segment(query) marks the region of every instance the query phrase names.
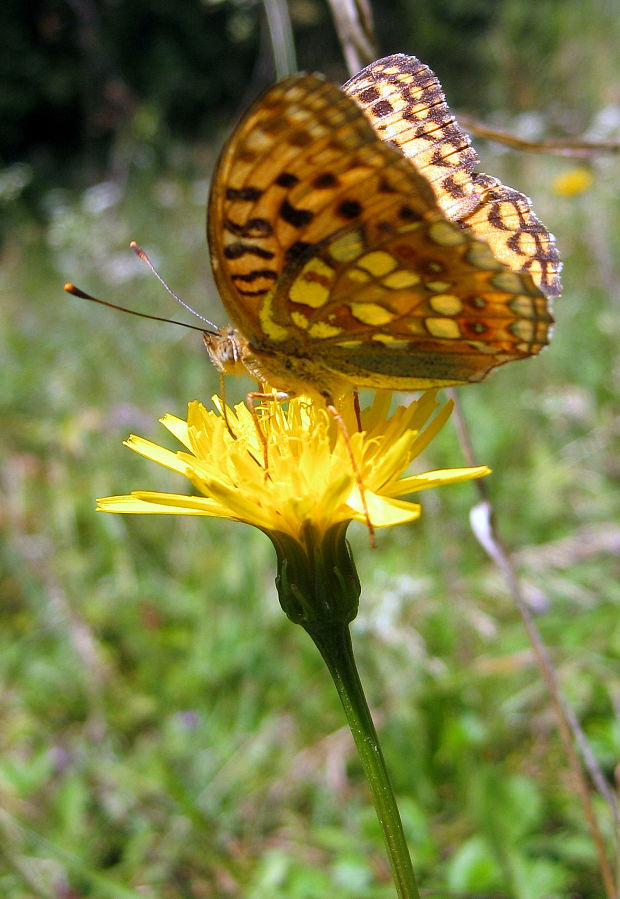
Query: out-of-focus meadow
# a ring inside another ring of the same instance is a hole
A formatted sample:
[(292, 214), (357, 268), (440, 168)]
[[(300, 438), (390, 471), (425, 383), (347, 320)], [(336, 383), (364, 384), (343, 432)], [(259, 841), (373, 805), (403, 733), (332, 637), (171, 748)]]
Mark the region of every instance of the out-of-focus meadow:
[[(290, 899), (379, 899), (394, 896), (381, 839), (336, 695), (313, 645), (280, 611), (275, 590), (273, 549), (262, 533), (220, 520), (95, 515), (94, 498), (138, 488), (183, 491), (185, 484), (121, 446), (130, 431), (175, 447), (156, 420), (167, 411), (183, 416), (189, 400), (207, 401), (219, 385), (197, 334), (115, 313), (65, 295), (61, 286), (67, 279), (100, 296), (158, 316), (183, 316), (127, 247), (132, 238), (143, 245), (178, 294), (219, 324), (226, 322), (210, 276), (203, 228), (208, 181), (226, 127), (271, 76), (262, 7), (224, 2), (149, 10), (142, 4), (117, 4), (116, 16), (99, 5), (51, 6), (39, 14), (11, 4), (1, 13), (11, 96), (3, 101), (8, 152), (0, 172), (1, 258), (2, 474), (0, 612), (0, 894), (7, 899), (107, 897)], [(370, 552), (364, 527), (349, 530), (363, 585), (353, 640), (426, 896), (527, 899), (594, 899), (603, 895), (593, 847), (571, 781), (544, 685), (505, 585), (472, 536), (467, 515), (477, 496), (471, 483), (423, 494), (423, 520), (378, 536), (379, 549)], [(620, 753), (619, 427), (620, 163), (610, 153), (581, 160), (509, 151), (478, 141), (483, 169), (532, 196), (538, 216), (556, 233), (565, 264), (554, 342), (538, 359), (504, 367), (483, 384), (459, 390), (479, 460), (494, 469), (488, 485), (500, 523), (565, 692), (612, 790)], [(527, 137), (620, 139), (619, 23), (616, 9), (601, 0), (483, 4), (393, 2), (375, 6), (383, 52), (413, 52), (435, 69), (456, 109)], [(297, 0), (290, 5), (302, 68), (323, 70), (337, 81), (346, 77), (327, 10), (315, 0)], [(463, 464), (451, 423), (421, 462), (427, 468)], [(613, 844), (609, 811), (598, 797), (594, 803), (610, 852)], [(250, 384), (228, 380), (228, 397), (239, 402)], [(557, 178), (568, 173), (584, 182), (576, 194)]]

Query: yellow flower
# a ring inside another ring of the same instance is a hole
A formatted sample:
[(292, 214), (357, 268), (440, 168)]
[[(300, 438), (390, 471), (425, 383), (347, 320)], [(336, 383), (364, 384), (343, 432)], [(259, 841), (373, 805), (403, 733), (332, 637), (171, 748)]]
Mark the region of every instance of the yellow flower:
[(554, 180), (552, 186), (553, 192), (559, 196), (569, 197), (577, 195), (586, 191), (591, 187), (594, 179), (591, 170), (582, 166), (577, 166), (557, 176)]
[[(363, 507), (346, 443), (334, 420), (324, 407), (301, 396), (285, 404), (269, 401), (255, 411), (266, 447), (267, 471), (264, 466), (265, 447), (247, 405), (239, 403), (224, 416), (221, 400), (216, 396), (212, 399), (217, 411), (209, 411), (197, 401), (189, 404), (187, 422), (169, 414), (160, 420), (187, 450), (174, 452), (134, 435), (125, 444), (140, 454), (188, 478), (200, 495), (169, 494), (140, 490), (128, 495), (98, 499), (98, 509), (105, 512), (198, 515), (227, 518), (251, 524), (270, 534), (284, 534), (302, 543), (309, 527), (318, 540), (334, 526), (353, 520), (365, 522)], [(361, 416), (362, 430), (358, 430), (353, 407), (343, 413), (351, 447), (364, 488), (371, 521), (378, 528), (415, 520), (422, 513), (419, 504), (399, 498), (432, 487), (479, 477), (490, 472), (485, 466), (432, 471), (407, 476), (402, 474), (442, 427), (452, 410), (449, 402), (437, 412), (436, 391), (430, 390), (408, 406), (400, 406), (390, 415), (391, 393), (381, 391)]]

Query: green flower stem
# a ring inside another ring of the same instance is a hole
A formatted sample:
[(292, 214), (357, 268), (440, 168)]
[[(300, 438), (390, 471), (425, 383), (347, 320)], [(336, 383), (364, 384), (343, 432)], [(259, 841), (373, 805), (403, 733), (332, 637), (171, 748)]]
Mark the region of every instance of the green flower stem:
[(360, 585), (351, 551), (346, 539), (348, 520), (336, 524), (325, 532), (319, 531), (309, 522), (301, 528), (297, 539), (286, 533), (268, 531), (278, 558), (277, 588), (281, 606), (290, 619), (304, 628), (314, 641), (330, 671), (344, 709), (370, 788), (375, 808), (383, 833), (399, 899), (420, 899), (415, 877), (398, 810), (380, 746), (355, 663), (348, 625), (357, 615)]
[(344, 709), (371, 791), (376, 812), (383, 831), (388, 855), (399, 899), (420, 899), (412, 863), (402, 828), (402, 824), (378, 738), (366, 700), (354, 658), (348, 623), (337, 623), (322, 627), (314, 622), (303, 625), (314, 641), (329, 669)]

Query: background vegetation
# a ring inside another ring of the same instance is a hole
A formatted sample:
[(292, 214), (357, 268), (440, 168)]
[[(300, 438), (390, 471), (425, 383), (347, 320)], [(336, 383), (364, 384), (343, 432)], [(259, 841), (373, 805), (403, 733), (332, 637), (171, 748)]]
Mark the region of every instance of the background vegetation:
[[(257, 532), (225, 522), (95, 515), (94, 497), (138, 488), (183, 489), (177, 480), (121, 447), (129, 431), (166, 441), (156, 418), (169, 411), (183, 416), (187, 400), (207, 400), (218, 384), (197, 339), (180, 330), (115, 314), (62, 295), (63, 280), (154, 314), (170, 315), (170, 302), (126, 247), (132, 237), (143, 243), (178, 292), (219, 324), (225, 321), (210, 278), (203, 234), (209, 174), (227, 126), (273, 74), (262, 5), (250, 2), (7, 2), (0, 6), (0, 75), (9, 89), (0, 94), (0, 198), (4, 240), (1, 252), (2, 472), (0, 617), (0, 895), (12, 899), (261, 897), (379, 899), (393, 896), (378, 829), (335, 695), (311, 641), (284, 618), (277, 605), (271, 544)], [(426, 895), (536, 899), (594, 899), (603, 895), (594, 853), (569, 776), (546, 694), (515, 609), (498, 574), (474, 541), (466, 521), (475, 488), (462, 484), (424, 497), (424, 520), (381, 537), (371, 554), (363, 528), (350, 529), (363, 584), (361, 612), (353, 633), (361, 668), (382, 737)], [(553, 179), (576, 166), (569, 158), (516, 154), (483, 144), (483, 169), (534, 196), (537, 213), (557, 234), (566, 265), (554, 344), (538, 359), (499, 371), (487, 383), (460, 392), (480, 460), (494, 468), (488, 487), (563, 686), (612, 789), (620, 751), (618, 437), (619, 242), (618, 161), (604, 155), (587, 161), (594, 183), (580, 196), (559, 196)], [(604, 0), (503, 0), (496, 2), (382, 0), (373, 5), (383, 52), (413, 52), (437, 70), (452, 106), (528, 136), (620, 137), (617, 8)], [(346, 77), (327, 8), (317, 0), (290, 0), (300, 67)], [(426, 467), (461, 464), (458, 442), (450, 426), (424, 461)], [(595, 805), (611, 847), (611, 824), (603, 803)], [(230, 396), (242, 398), (246, 385), (230, 383)]]

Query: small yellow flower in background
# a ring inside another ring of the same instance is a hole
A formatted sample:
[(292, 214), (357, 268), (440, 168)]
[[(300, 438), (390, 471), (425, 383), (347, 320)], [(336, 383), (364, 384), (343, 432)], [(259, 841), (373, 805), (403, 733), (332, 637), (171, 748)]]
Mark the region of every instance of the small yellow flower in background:
[(569, 197), (577, 195), (586, 191), (593, 185), (594, 177), (590, 169), (583, 166), (577, 166), (563, 173), (555, 178), (552, 185), (553, 192), (558, 196)]
[[(217, 411), (208, 411), (200, 402), (189, 403), (187, 422), (168, 414), (160, 420), (187, 450), (173, 452), (138, 436), (131, 436), (125, 444), (140, 454), (188, 478), (200, 495), (169, 494), (140, 490), (125, 496), (108, 497), (98, 500), (98, 509), (105, 512), (198, 515), (226, 518), (248, 523), (266, 532), (285, 534), (301, 542), (308, 525), (317, 539), (336, 525), (353, 520), (366, 521), (346, 443), (331, 415), (322, 406), (303, 397), (293, 398), (285, 405), (274, 400), (256, 409), (260, 428), (267, 445), (268, 470), (264, 468), (264, 447), (251, 413), (243, 402), (228, 411), (225, 419), (219, 396), (212, 397)], [(391, 393), (379, 392), (371, 405), (362, 412), (362, 431), (358, 431), (353, 408), (343, 413), (357, 467), (365, 489), (370, 518), (377, 528), (413, 521), (421, 515), (420, 505), (400, 498), (430, 487), (472, 479), (490, 473), (486, 466), (431, 471), (407, 476), (402, 474), (443, 426), (451, 411), (451, 402), (440, 407), (433, 389), (408, 406), (400, 406), (390, 415)], [(235, 436), (227, 428), (226, 417)]]

